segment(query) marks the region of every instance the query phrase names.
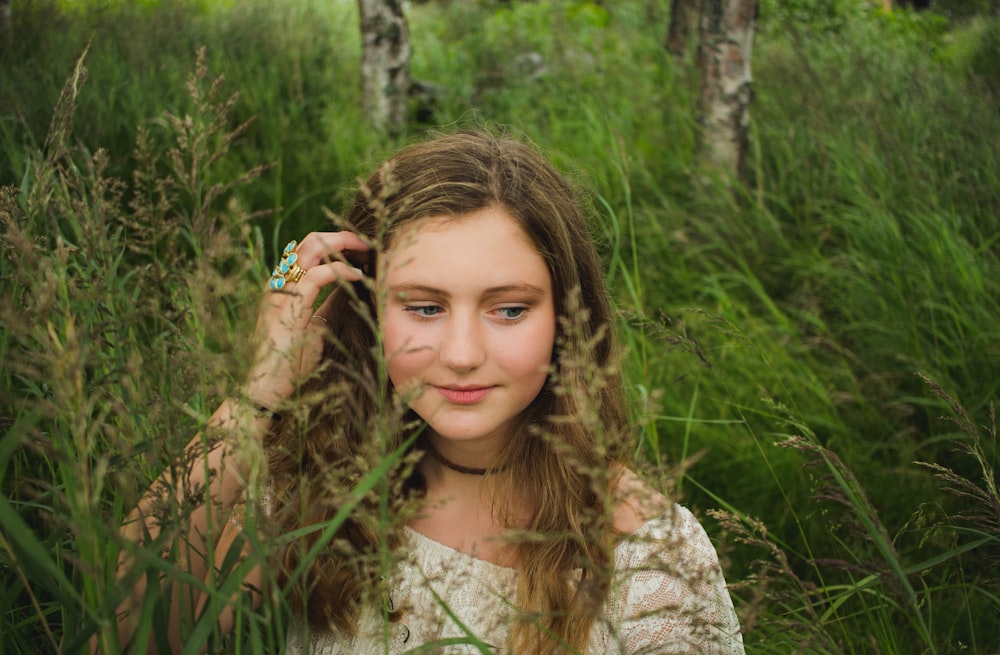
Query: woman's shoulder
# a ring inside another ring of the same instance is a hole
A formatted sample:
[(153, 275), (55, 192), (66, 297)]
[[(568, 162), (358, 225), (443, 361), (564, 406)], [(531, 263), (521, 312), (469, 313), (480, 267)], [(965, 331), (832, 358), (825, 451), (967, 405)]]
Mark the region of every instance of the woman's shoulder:
[(690, 546), (714, 550), (702, 525), (690, 510), (672, 500), (654, 488), (631, 469), (623, 468), (614, 488), (615, 508), (613, 518), (613, 529), (623, 542), (644, 543), (667, 540), (677, 543), (686, 542)]
[(650, 522), (659, 519), (671, 510), (673, 503), (663, 494), (652, 487), (630, 469), (623, 467), (617, 478), (613, 492), (615, 507), (613, 515), (613, 526), (616, 533), (626, 536), (635, 534)]
[(714, 546), (700, 522), (689, 509), (673, 501), (649, 485), (633, 471), (625, 468), (617, 483), (616, 494), (617, 503), (614, 515), (614, 529), (620, 540), (616, 549), (618, 560), (644, 559), (651, 556), (685, 559), (692, 563), (699, 562), (711, 567), (717, 566), (718, 559)]

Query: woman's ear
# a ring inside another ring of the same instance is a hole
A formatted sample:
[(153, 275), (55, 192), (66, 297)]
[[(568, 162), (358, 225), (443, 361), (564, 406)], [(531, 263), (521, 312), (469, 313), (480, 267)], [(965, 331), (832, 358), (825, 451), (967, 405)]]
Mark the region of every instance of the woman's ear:
[(365, 276), (375, 279), (378, 268), (375, 251), (370, 251), (368, 255), (367, 261), (360, 267)]
[(369, 282), (377, 279), (378, 266), (374, 250), (367, 252), (363, 261), (357, 261), (355, 264), (362, 272), (366, 279), (363, 279), (353, 283), (353, 287), (359, 298), (365, 299), (366, 304), (371, 308), (373, 317), (377, 318), (378, 313), (375, 306), (376, 300), (376, 294), (374, 285)]

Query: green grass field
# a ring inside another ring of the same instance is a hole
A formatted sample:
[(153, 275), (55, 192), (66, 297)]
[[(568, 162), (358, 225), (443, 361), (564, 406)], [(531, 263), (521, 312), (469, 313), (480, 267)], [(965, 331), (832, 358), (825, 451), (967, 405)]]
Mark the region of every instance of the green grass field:
[[(408, 5), (415, 77), (441, 88), (429, 119), (393, 141), (368, 131), (359, 104), (359, 39), (353, 1), (61, 3), (15, 1), (12, 38), (0, 52), (0, 646), (2, 653), (80, 652), (93, 633), (114, 653), (116, 527), (165, 462), (175, 456), (244, 373), (257, 295), (280, 246), (310, 230), (324, 229), (349, 196), (355, 178), (396, 147), (430, 129), (472, 125), (505, 126), (529, 138), (593, 195), (594, 225), (621, 313), (628, 379), (641, 425), (635, 463), (697, 513), (719, 546), (744, 626), (748, 653), (1000, 653), (1000, 499), (995, 478), (998, 450), (995, 413), (1000, 374), (1000, 20), (873, 12), (858, 2), (762, 1), (755, 51), (749, 180), (736, 188), (694, 161), (697, 78), (693, 57), (679, 63), (662, 49), (669, 3), (644, 1), (430, 2)], [(280, 602), (256, 612), (237, 599), (242, 630), (220, 641), (206, 619), (193, 630), (190, 652), (278, 653), (286, 619)], [(158, 642), (163, 606), (150, 596), (142, 636)], [(142, 562), (167, 584), (178, 572), (150, 548)], [(228, 603), (231, 584), (221, 575), (215, 598)]]

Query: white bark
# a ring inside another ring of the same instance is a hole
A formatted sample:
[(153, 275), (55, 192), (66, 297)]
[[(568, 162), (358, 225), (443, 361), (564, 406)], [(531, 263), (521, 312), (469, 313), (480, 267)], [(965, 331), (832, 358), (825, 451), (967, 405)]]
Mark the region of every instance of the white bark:
[(409, 62), (411, 51), (409, 43), (408, 28), (402, 8), (401, 0), (359, 0), (362, 43), (362, 80), (363, 104), (373, 126), (377, 130), (391, 133), (400, 131), (406, 125), (407, 111), (407, 95), (410, 87)]
[(737, 175), (741, 175), (748, 145), (749, 111), (752, 93), (751, 56), (758, 0), (703, 0), (700, 24), (700, 42), (698, 56), (701, 79), (700, 110), (700, 159)]

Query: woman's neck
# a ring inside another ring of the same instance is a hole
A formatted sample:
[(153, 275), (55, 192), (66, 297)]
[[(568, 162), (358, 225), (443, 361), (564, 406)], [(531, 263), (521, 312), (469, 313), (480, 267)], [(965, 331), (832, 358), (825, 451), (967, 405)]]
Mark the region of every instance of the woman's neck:
[[(424, 474), (447, 479), (454, 478), (473, 478), (478, 484), (484, 478), (489, 477), (500, 471), (495, 466), (496, 459), (503, 443), (494, 438), (467, 440), (459, 440), (443, 438), (435, 434), (428, 434), (421, 438), (418, 447), (423, 449), (426, 454), (421, 463), (421, 470)], [(464, 480), (469, 483), (474, 480)]]
[(450, 470), (464, 475), (483, 476), (502, 472), (505, 467), (496, 467), (491, 465), (481, 466), (470, 466), (458, 463), (453, 461), (440, 452), (429, 440), (424, 445), (426, 452), (434, 459), (446, 468)]

